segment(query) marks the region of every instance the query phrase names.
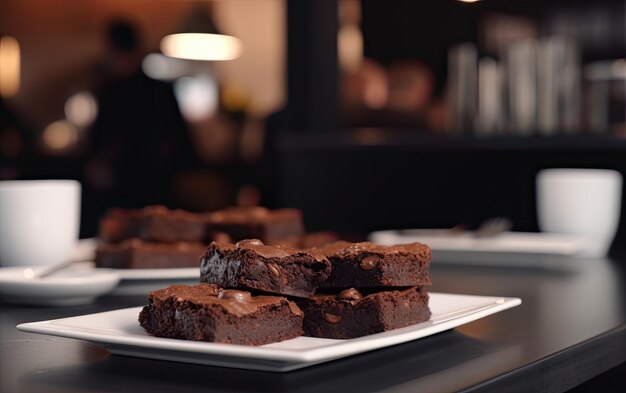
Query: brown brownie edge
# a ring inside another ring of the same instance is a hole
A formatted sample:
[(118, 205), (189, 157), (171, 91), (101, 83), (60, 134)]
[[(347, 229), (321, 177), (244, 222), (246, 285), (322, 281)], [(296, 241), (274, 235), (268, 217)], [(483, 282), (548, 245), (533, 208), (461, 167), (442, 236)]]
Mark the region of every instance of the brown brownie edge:
[(176, 243), (155, 243), (145, 242), (138, 239), (131, 239), (118, 244), (101, 244), (97, 246), (95, 260), (96, 266), (101, 267), (124, 269), (174, 268), (191, 267), (199, 267), (200, 261), (200, 257), (206, 248), (205, 244), (180, 242)]
[(318, 286), (328, 278), (331, 270), (331, 263), (325, 257), (317, 257), (305, 251), (278, 246), (268, 246), (256, 239), (239, 241), (236, 245), (212, 242), (203, 254), (200, 270), (201, 282), (218, 284), (223, 287), (249, 289), (298, 297), (309, 297), (315, 292)]
[(358, 288), (377, 287), (405, 287), (431, 284), (428, 269), (432, 259), (431, 249), (427, 245), (419, 243), (391, 246), (382, 246), (368, 242), (352, 243), (340, 241), (320, 247), (308, 249), (306, 251), (319, 255), (325, 256), (332, 262), (332, 271), (330, 277), (321, 286), (325, 288), (347, 288), (354, 287)]
[(249, 292), (236, 290), (223, 289), (211, 284), (198, 284), (193, 286), (175, 285), (149, 294), (149, 304), (143, 308), (139, 315), (139, 323), (149, 333), (155, 336), (188, 340), (250, 345), (262, 345), (297, 337), (302, 334), (302, 326), (303, 314), (296, 304), (282, 297), (270, 296), (252, 296)]
[(314, 337), (342, 339), (353, 338), (404, 327), (426, 321), (430, 318), (431, 314), (428, 304), (429, 297), (425, 287), (413, 287), (401, 289), (378, 291), (363, 296), (358, 290), (352, 288), (342, 291), (336, 295), (315, 295), (310, 299), (299, 300), (298, 304), (304, 313), (304, 329), (305, 335)]
[(99, 237), (107, 242), (118, 243), (128, 239), (135, 238), (150, 242), (203, 242), (206, 236), (207, 219), (205, 215), (193, 213), (178, 209), (172, 210), (160, 205), (154, 205), (139, 209), (112, 209), (100, 220)]
[(301, 210), (289, 208), (271, 210), (263, 207), (255, 206), (253, 207), (232, 207), (210, 213), (208, 217), (209, 223), (209, 241), (234, 242), (246, 239), (259, 239), (264, 243), (269, 245), (284, 244), (288, 242), (296, 242), (304, 233), (304, 227)]

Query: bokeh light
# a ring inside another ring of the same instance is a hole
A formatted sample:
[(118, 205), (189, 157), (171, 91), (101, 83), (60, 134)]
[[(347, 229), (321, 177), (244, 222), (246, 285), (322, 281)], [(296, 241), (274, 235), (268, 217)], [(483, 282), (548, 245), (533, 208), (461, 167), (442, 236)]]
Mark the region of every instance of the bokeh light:
[(68, 120), (77, 126), (82, 127), (87, 127), (96, 119), (98, 111), (98, 105), (94, 96), (90, 92), (84, 91), (71, 96), (66, 102), (64, 109), (65, 115)]
[(43, 140), (45, 147), (53, 151), (65, 151), (75, 146), (78, 141), (78, 131), (75, 125), (66, 120), (60, 120), (52, 123), (45, 128), (43, 132)]
[(211, 75), (207, 74), (195, 77), (185, 77), (176, 81), (174, 85), (174, 92), (183, 115), (188, 121), (200, 121), (209, 118), (217, 109), (219, 102), (219, 94), (217, 82)]
[(19, 91), (20, 83), (21, 57), (20, 54), (20, 47), (18, 42), (14, 37), (8, 36), (0, 37), (0, 96), (7, 98), (15, 95)]
[(165, 55), (157, 53), (150, 53), (142, 60), (142, 69), (144, 73), (152, 79), (168, 81), (174, 80), (183, 76), (187, 73), (188, 69), (185, 62), (181, 60), (165, 56)]

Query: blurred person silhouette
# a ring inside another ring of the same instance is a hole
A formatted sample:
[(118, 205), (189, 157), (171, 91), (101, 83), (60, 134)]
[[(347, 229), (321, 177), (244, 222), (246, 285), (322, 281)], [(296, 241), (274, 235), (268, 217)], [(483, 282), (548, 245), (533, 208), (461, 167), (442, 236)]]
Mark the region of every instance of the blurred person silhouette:
[(176, 208), (177, 202), (174, 186), (176, 179), (181, 173), (198, 165), (197, 155), (193, 148), (186, 123), (181, 114), (171, 84), (149, 78), (141, 69), (141, 59), (145, 56), (136, 27), (130, 22), (123, 20), (113, 20), (107, 25), (105, 38), (107, 50), (100, 63), (96, 65), (97, 83), (96, 94), (99, 108), (98, 115), (91, 129), (91, 150), (85, 168), (85, 226), (95, 231), (98, 220), (108, 208), (115, 207), (133, 208), (153, 204), (163, 204)]
[[(15, 180), (28, 178), (35, 161), (36, 133), (31, 124), (24, 121), (24, 117), (11, 102), (12, 96), (18, 91), (13, 91), (5, 96), (1, 81), (0, 84), (0, 180)], [(0, 38), (9, 36), (0, 24)], [(17, 76), (18, 81), (20, 77), (18, 73), (9, 76), (10, 80)], [(4, 70), (0, 68), (0, 75)]]
[(389, 92), (388, 83), (388, 76), (386, 70), (380, 64), (373, 60), (365, 58), (356, 70), (342, 75), (340, 82), (340, 96), (343, 115), (343, 124), (348, 127), (373, 126), (378, 125), (379, 120), (377, 115), (387, 105)]
[(434, 87), (434, 74), (425, 64), (416, 60), (402, 60), (394, 62), (386, 69), (374, 60), (370, 59), (364, 59), (360, 66), (354, 71), (342, 77), (341, 86), (341, 93), (344, 123), (346, 127), (378, 127), (401, 128), (425, 130), (429, 128), (428, 118)]
[(22, 166), (25, 154), (24, 150), (26, 147), (24, 141), (26, 134), (21, 131), (22, 127), (19, 120), (5, 102), (0, 96), (0, 180), (9, 180), (18, 179), (20, 174), (20, 166)]
[(444, 129), (445, 113), (444, 100), (435, 96), (436, 80), (433, 70), (427, 64), (415, 59), (403, 59), (393, 63), (388, 67), (389, 89), (389, 98), (387, 107), (390, 111), (395, 112), (406, 119), (409, 125), (418, 126), (424, 128), (430, 132), (440, 132)]
[(431, 102), (434, 88), (434, 76), (432, 71), (423, 63), (417, 60), (407, 60), (398, 61), (391, 64), (388, 69), (389, 89), (388, 109), (417, 114), (425, 115)]
[(374, 60), (365, 58), (361, 63), (359, 67), (354, 71), (343, 75), (341, 82), (341, 86), (342, 98), (344, 106), (349, 109), (356, 110), (363, 108), (380, 109), (387, 105), (389, 97), (389, 84), (387, 72), (384, 68)]

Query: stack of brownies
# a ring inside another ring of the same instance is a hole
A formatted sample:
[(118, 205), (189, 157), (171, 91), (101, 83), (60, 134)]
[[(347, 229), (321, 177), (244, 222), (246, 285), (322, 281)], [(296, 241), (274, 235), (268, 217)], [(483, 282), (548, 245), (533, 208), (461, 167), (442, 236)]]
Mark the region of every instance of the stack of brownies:
[(332, 270), (328, 279), (321, 284), (319, 292), (308, 299), (299, 300), (298, 304), (304, 313), (304, 333), (309, 336), (327, 338), (351, 338), (403, 327), (428, 320), (431, 314), (429, 309), (427, 288), (431, 285), (428, 269), (432, 258), (431, 249), (426, 245), (419, 243), (391, 246), (382, 246), (367, 242), (358, 243), (336, 242), (317, 248), (309, 249), (310, 253), (328, 258), (332, 265)]
[(206, 230), (207, 222), (206, 215), (192, 213), (180, 210), (170, 210), (162, 206), (150, 206), (145, 208), (136, 210), (113, 209), (100, 221), (99, 236), (101, 242), (96, 251), (96, 266), (103, 267), (129, 269), (194, 267), (198, 265), (198, 258), (206, 247)]
[(301, 210), (288, 208), (270, 210), (264, 207), (254, 206), (256, 207), (232, 207), (216, 211), (208, 214), (209, 226), (207, 230), (208, 238), (212, 240), (231, 243), (246, 239), (258, 239), (269, 245), (297, 245), (305, 232)]
[(430, 316), (427, 288), (430, 284), (428, 269), (431, 259), (431, 252), (428, 246), (418, 243), (387, 247), (366, 243), (337, 242), (317, 248), (301, 249), (266, 245), (257, 239), (240, 241), (236, 244), (212, 242), (202, 256), (200, 268), (201, 284), (193, 286), (174, 286), (149, 293), (149, 304), (140, 312), (139, 323), (150, 333), (156, 336), (225, 343), (260, 345), (305, 335), (326, 338), (351, 338), (403, 327), (428, 320)]
[(276, 244), (296, 246), (319, 243), (329, 239), (317, 235), (305, 236), (301, 211), (296, 209), (284, 209), (270, 210), (263, 207), (233, 207), (205, 214), (192, 213), (181, 210), (170, 210), (163, 206), (151, 206), (135, 210), (113, 209), (100, 221), (99, 236), (101, 243), (96, 252), (96, 264), (100, 267), (131, 269), (197, 267), (200, 257), (210, 241), (234, 242), (248, 238), (259, 238), (267, 244)]
[(209, 241), (216, 241), (224, 243), (233, 243), (247, 239), (257, 239), (268, 245), (277, 245), (289, 247), (304, 248), (317, 246), (338, 240), (337, 234), (330, 232), (305, 233), (305, 229), (301, 210), (292, 208), (286, 208), (271, 210), (264, 207), (231, 207), (213, 212), (208, 215), (208, 226), (207, 233)]

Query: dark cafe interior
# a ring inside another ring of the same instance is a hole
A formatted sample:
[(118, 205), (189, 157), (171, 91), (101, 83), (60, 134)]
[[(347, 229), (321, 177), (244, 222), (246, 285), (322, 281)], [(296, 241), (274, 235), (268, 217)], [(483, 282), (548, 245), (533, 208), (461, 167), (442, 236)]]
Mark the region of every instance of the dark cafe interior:
[[(626, 387), (626, 207), (623, 177), (626, 173), (626, 1), (622, 0), (394, 0), (1, 0), (0, 5), (0, 392), (178, 391), (182, 392), (459, 391), (624, 392)], [(95, 291), (107, 272), (116, 277), (108, 289), (80, 297), (79, 286)], [(201, 325), (190, 339), (177, 324), (183, 315)], [(272, 317), (254, 316), (273, 302), (290, 305)], [(70, 182), (77, 198), (56, 197), (56, 185)], [(63, 233), (76, 221), (67, 247), (55, 258)], [(200, 285), (220, 286), (212, 295), (194, 293)], [(295, 314), (300, 333), (286, 334)], [(195, 285), (170, 296), (172, 285)], [(166, 318), (162, 307), (176, 307), (186, 303)], [(412, 316), (394, 307), (410, 303)], [(46, 220), (42, 209), (59, 218)]]

